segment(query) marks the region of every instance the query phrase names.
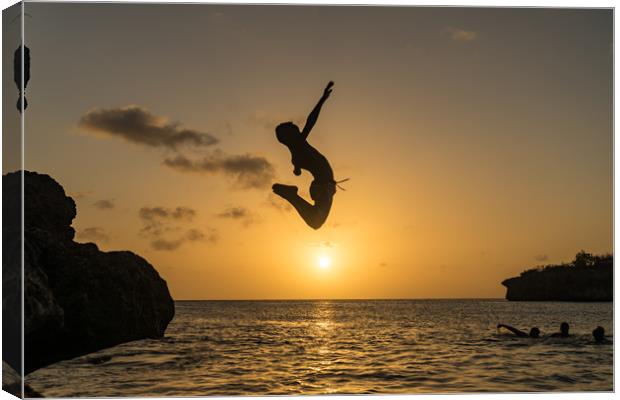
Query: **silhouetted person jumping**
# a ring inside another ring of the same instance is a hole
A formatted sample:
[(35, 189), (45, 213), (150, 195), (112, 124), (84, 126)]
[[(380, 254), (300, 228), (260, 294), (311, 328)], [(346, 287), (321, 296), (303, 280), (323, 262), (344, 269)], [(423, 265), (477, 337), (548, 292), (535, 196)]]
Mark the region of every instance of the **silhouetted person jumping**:
[(314, 179), (310, 186), (310, 195), (314, 202), (314, 206), (298, 195), (298, 187), (276, 183), (272, 186), (273, 192), (285, 199), (293, 206), (308, 225), (315, 229), (320, 228), (328, 217), (338, 182), (335, 181), (332, 169), (326, 158), (317, 150), (307, 142), (307, 138), (316, 122), (322, 106), (331, 94), (333, 84), (331, 80), (326, 87), (322, 96), (307, 118), (306, 123), (302, 131), (293, 122), (286, 122), (276, 126), (276, 136), (279, 142), (287, 146), (291, 152), (295, 175), (301, 175), (301, 170), (305, 169), (313, 175)]

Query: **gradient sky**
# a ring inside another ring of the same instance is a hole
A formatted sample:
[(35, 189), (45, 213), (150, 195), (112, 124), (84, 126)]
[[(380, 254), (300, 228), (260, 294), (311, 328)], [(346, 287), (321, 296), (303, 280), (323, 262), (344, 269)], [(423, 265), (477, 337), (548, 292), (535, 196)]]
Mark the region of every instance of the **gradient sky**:
[[(78, 242), (94, 241), (104, 250), (130, 249), (148, 259), (165, 278), (175, 299), (363, 298), (504, 297), (500, 281), (534, 265), (570, 261), (581, 248), (594, 253), (612, 252), (612, 10), (180, 5), (72, 4), (27, 3), (26, 40), (33, 57), (26, 118), (26, 169), (51, 174), (77, 202), (78, 215), (74, 222)], [(315, 232), (269, 190), (273, 181), (298, 185), (306, 196), (311, 176), (294, 177), (288, 150), (274, 139), (274, 126), (290, 119), (302, 125), (329, 79), (336, 84), (308, 141), (329, 158), (337, 179), (352, 178), (336, 195), (327, 224)], [(94, 116), (122, 115), (131, 109), (155, 125), (155, 132), (176, 133), (183, 129), (218, 143), (193, 147), (146, 143), (148, 136), (132, 141), (97, 128)], [(265, 161), (274, 169), (249, 180), (222, 167), (214, 172), (180, 171), (163, 163), (178, 156), (220, 160), (238, 157)], [(19, 168), (15, 158), (5, 158), (4, 173)], [(318, 268), (317, 258), (330, 257), (331, 268)], [(15, 113), (14, 99), (4, 105), (4, 114)]]

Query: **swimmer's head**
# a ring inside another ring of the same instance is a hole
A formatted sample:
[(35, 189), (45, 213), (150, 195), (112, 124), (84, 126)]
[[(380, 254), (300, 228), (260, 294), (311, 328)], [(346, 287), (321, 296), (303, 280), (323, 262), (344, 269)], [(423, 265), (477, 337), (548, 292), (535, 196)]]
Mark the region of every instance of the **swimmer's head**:
[(563, 335), (568, 336), (569, 332), (569, 324), (566, 322), (562, 322), (560, 326), (560, 331)]
[(535, 327), (531, 328), (531, 329), (529, 333), (529, 336), (533, 338), (538, 338), (540, 336), (540, 332), (539, 328)]
[(286, 122), (282, 123), (276, 127), (276, 136), (279, 142), (287, 145), (293, 142), (297, 138), (299, 138), (300, 132), (299, 127), (292, 122)]
[(603, 327), (599, 326), (597, 326), (592, 332), (592, 334), (596, 342), (601, 342), (605, 340), (605, 331)]

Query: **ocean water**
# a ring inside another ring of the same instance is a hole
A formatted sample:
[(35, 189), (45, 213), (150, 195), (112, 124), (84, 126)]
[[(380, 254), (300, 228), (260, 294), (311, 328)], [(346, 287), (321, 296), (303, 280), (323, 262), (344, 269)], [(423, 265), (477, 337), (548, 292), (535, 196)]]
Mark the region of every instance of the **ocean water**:
[[(594, 344), (591, 335), (592, 329), (601, 324), (612, 341), (612, 303), (510, 302), (503, 300), (414, 300), (340, 301), (176, 301), (176, 314), (163, 339), (135, 341), (71, 360), (64, 361), (34, 372), (25, 381), (45, 395), (57, 397), (86, 396), (179, 396), (370, 393), (386, 394), (559, 391), (613, 391), (613, 344)], [(507, 323), (525, 330), (537, 325), (545, 335), (557, 331), (562, 320), (571, 323), (572, 338), (519, 339), (496, 329), (498, 322)]]

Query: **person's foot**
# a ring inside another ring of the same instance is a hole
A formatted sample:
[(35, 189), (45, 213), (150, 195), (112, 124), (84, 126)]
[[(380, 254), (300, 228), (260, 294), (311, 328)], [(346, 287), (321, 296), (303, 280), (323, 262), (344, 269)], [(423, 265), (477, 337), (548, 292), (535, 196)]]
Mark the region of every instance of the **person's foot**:
[(297, 196), (298, 188), (297, 186), (287, 185), (277, 183), (272, 186), (272, 188), (273, 192), (278, 195), (286, 199), (290, 197), (292, 197)]

